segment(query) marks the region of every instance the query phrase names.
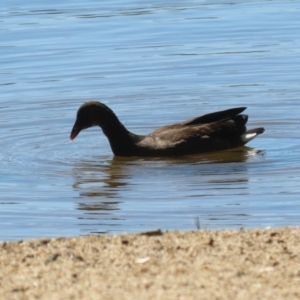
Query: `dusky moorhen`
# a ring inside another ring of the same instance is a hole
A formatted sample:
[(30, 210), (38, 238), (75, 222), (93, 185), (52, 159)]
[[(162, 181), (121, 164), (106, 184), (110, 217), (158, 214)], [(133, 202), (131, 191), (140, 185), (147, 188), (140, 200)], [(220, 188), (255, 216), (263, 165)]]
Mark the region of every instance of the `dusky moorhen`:
[(119, 156), (173, 156), (193, 154), (216, 151), (239, 147), (244, 145), (258, 135), (264, 132), (263, 127), (252, 129), (247, 131), (245, 126), (249, 116), (240, 113), (244, 111), (247, 107), (234, 108), (207, 114), (182, 122), (171, 125), (167, 125), (159, 128), (147, 135), (136, 135), (127, 130), (112, 110), (103, 103), (95, 101), (88, 101), (79, 108), (76, 121), (71, 132), (70, 139), (74, 140), (81, 130), (94, 126), (100, 126), (107, 137), (114, 155)]

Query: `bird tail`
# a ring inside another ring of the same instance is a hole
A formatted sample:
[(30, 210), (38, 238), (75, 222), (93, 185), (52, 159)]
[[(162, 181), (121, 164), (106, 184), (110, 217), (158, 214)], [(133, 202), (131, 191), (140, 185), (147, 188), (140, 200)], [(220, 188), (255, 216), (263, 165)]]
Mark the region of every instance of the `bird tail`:
[(258, 128), (252, 129), (251, 130), (247, 130), (241, 137), (242, 140), (245, 144), (256, 137), (257, 135), (261, 134), (266, 130), (262, 127)]

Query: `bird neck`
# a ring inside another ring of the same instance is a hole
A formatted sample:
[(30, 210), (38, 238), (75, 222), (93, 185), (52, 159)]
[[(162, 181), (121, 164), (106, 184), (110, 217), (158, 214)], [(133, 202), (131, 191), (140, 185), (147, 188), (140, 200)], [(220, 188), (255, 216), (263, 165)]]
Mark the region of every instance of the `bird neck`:
[(109, 121), (103, 122), (99, 125), (108, 139), (112, 150), (115, 155), (120, 156), (126, 156), (126, 153), (132, 153), (135, 146), (135, 140), (138, 139), (138, 136), (128, 131), (125, 126), (124, 126), (112, 111), (109, 117)]

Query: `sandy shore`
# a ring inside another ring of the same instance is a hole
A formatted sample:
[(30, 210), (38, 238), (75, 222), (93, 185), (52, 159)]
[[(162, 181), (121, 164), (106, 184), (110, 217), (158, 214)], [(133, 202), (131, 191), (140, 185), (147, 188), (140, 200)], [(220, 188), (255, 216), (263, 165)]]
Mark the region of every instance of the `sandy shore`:
[(282, 228), (278, 229), (254, 230), (223, 230), (217, 231), (203, 230), (187, 232), (165, 232), (155, 231), (151, 234), (130, 234), (111, 236), (88, 236), (84, 237), (31, 240), (0, 243), (0, 299), (89, 299), (241, 299), (300, 299), (300, 228)]

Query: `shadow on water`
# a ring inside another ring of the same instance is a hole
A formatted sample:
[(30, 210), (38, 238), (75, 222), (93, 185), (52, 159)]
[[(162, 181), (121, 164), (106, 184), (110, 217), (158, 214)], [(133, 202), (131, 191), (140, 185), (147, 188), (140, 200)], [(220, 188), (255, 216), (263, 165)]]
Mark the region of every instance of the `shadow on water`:
[[(258, 151), (248, 147), (243, 147), (227, 151), (182, 157), (164, 158), (118, 158), (96, 157), (91, 160), (85, 160), (73, 167), (73, 176), (75, 181), (73, 187), (79, 194), (81, 200), (78, 204), (78, 210), (95, 211), (106, 211), (119, 210), (119, 204), (127, 201), (131, 201), (132, 192), (140, 186), (148, 185), (149, 189), (144, 195), (144, 199), (141, 199), (140, 204), (148, 200), (150, 193), (155, 195), (156, 193), (163, 197), (162, 193), (170, 194), (170, 185), (176, 183), (190, 186), (190, 194), (181, 196), (196, 197), (210, 196), (210, 189), (215, 188), (215, 185), (230, 184), (230, 188), (234, 189), (236, 184), (241, 189), (240, 183), (248, 183), (247, 169), (248, 167), (248, 160), (259, 155), (264, 155), (263, 151)], [(165, 185), (166, 188), (161, 189), (161, 185)], [(199, 194), (199, 188), (202, 191), (202, 195)]]

